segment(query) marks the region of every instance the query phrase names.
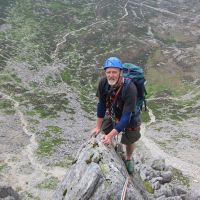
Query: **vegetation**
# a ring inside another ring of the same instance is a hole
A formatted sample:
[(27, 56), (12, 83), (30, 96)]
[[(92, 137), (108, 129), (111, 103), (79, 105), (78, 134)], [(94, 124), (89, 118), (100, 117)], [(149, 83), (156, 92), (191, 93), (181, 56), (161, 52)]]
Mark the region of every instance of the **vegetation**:
[(64, 157), (64, 159), (63, 157), (61, 161), (55, 162), (50, 166), (57, 166), (65, 168), (69, 168), (73, 163), (75, 161), (74, 157), (70, 156), (72, 155), (68, 155)]
[(10, 114), (14, 114), (15, 112), (13, 105), (13, 103), (9, 100), (1, 100), (0, 98), (0, 111), (1, 109), (4, 113), (9, 115)]
[(51, 178), (48, 178), (41, 182), (41, 183), (37, 185), (38, 188), (43, 189), (48, 189), (55, 190), (59, 182), (58, 178), (53, 177), (49, 177)]
[(30, 200), (39, 200), (41, 199), (30, 192), (23, 192), (21, 195), (23, 199)]
[(56, 139), (49, 138), (44, 140), (43, 140), (39, 142), (38, 148), (36, 152), (39, 156), (45, 156), (52, 155), (56, 149), (56, 147), (64, 143), (65, 140), (60, 138), (54, 138)]
[(146, 180), (144, 182), (144, 186), (147, 192), (151, 193), (152, 195), (154, 192), (154, 190), (150, 182)]
[(142, 121), (142, 122), (146, 123), (150, 121), (150, 117), (148, 111), (142, 111), (141, 115)]
[(8, 165), (4, 163), (0, 163), (0, 173), (3, 173), (6, 168), (8, 168)]
[(176, 184), (180, 184), (188, 187), (190, 186), (190, 182), (189, 178), (183, 175), (181, 171), (175, 168), (172, 168), (172, 174), (173, 174), (172, 178), (172, 182)]

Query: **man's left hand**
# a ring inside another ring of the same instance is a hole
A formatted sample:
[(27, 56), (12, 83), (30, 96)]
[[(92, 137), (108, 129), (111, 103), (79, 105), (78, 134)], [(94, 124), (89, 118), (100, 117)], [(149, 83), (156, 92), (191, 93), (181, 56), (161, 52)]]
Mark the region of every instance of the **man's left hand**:
[(102, 143), (106, 145), (107, 145), (111, 144), (112, 140), (112, 138), (116, 136), (118, 133), (116, 129), (114, 129), (108, 134), (103, 136)]
[(104, 135), (102, 139), (102, 143), (106, 145), (112, 144), (111, 143), (112, 141), (112, 137), (109, 133), (108, 135)]

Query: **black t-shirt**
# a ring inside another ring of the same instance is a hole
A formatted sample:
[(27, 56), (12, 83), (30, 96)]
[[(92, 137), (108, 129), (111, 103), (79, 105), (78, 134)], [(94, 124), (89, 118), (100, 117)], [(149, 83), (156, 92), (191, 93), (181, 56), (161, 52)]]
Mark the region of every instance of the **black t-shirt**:
[[(137, 98), (137, 89), (134, 83), (133, 82), (129, 82), (128, 85), (125, 86), (126, 83), (124, 83), (123, 88), (122, 88), (116, 101), (115, 109), (114, 110), (116, 117), (120, 119), (123, 113), (126, 112), (130, 112), (134, 113), (135, 111), (136, 104)], [(106, 77), (105, 77), (101, 79), (99, 83), (97, 93), (97, 97), (99, 98), (99, 102), (101, 102), (105, 105), (106, 105), (106, 101), (108, 97), (112, 91), (113, 88), (109, 85)], [(123, 96), (122, 94), (123, 92)]]

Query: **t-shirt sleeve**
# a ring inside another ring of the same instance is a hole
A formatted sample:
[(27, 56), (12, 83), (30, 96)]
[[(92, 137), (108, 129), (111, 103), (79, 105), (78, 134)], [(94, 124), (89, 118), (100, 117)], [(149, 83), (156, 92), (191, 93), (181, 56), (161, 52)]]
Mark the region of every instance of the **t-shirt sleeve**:
[(106, 78), (104, 77), (105, 78), (101, 78), (99, 82), (97, 90), (96, 95), (99, 99), (99, 101), (105, 101), (106, 100), (105, 91), (104, 92), (106, 83)]
[(124, 98), (124, 102), (123, 113), (128, 112), (134, 112), (136, 107), (137, 95), (137, 89), (134, 83), (130, 82), (127, 87), (125, 91)]

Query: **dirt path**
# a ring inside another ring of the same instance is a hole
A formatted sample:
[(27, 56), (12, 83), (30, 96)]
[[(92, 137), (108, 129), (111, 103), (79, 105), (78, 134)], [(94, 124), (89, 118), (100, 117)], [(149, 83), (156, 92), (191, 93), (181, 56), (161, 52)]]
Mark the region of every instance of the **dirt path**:
[[(9, 169), (8, 173), (6, 176), (7, 182), (14, 188), (18, 188), (21, 192), (25, 191), (29, 191), (33, 189), (34, 185), (47, 177), (47, 175), (55, 177), (61, 180), (66, 173), (66, 169), (60, 167), (56, 167), (48, 169), (37, 160), (34, 154), (34, 152), (37, 147), (37, 143), (35, 138), (35, 134), (31, 132), (28, 128), (28, 124), (23, 113), (19, 108), (19, 102), (18, 102), (10, 96), (0, 92), (1, 98), (9, 100), (14, 104), (14, 109), (19, 119), (19, 125), (23, 130), (10, 137), (14, 137), (18, 138), (17, 134), (21, 134), (21, 132), (25, 133), (29, 139), (29, 144), (23, 148), (24, 147), (17, 147), (23, 149), (16, 154), (15, 152), (2, 152), (0, 159), (3, 163), (7, 165)], [(48, 199), (50, 193), (46, 193), (44, 199)], [(16, 126), (16, 120), (12, 126)], [(9, 126), (9, 121), (6, 122)], [(19, 141), (22, 143), (24, 141)], [(37, 192), (39, 193), (39, 189)]]

